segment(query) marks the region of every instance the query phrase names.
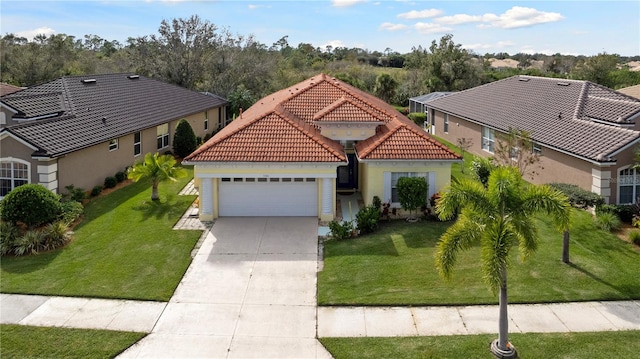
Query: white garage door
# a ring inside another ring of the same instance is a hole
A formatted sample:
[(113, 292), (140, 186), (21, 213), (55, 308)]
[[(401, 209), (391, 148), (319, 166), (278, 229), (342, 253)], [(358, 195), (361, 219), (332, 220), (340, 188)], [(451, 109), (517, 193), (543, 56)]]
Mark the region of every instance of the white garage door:
[(219, 216), (318, 216), (318, 196), (316, 179), (312, 178), (224, 178), (220, 180), (219, 193)]

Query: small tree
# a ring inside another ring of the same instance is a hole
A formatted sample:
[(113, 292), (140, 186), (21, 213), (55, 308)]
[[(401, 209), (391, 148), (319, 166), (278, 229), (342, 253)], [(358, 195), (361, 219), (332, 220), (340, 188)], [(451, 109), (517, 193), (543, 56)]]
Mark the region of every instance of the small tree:
[(507, 134), (499, 135), (497, 139), (494, 158), (498, 164), (517, 168), (522, 176), (528, 175), (531, 179), (538, 174), (535, 167), (539, 168), (540, 156), (533, 151), (533, 143), (531, 135), (528, 131), (510, 128)]
[(409, 211), (409, 219), (414, 221), (413, 211), (421, 207), (426, 205), (428, 188), (428, 185), (425, 178), (421, 177), (402, 177), (398, 179), (397, 186), (398, 195), (400, 203), (403, 209)]
[(129, 169), (127, 174), (129, 179), (131, 179), (136, 182), (143, 178), (150, 178), (152, 181), (152, 189), (151, 200), (155, 201), (159, 200), (158, 187), (159, 182), (169, 180), (174, 181), (187, 175), (183, 167), (176, 167), (176, 161), (174, 157), (170, 155), (160, 155), (156, 152), (155, 154), (148, 153), (146, 154), (143, 162), (139, 162)]
[(183, 119), (178, 122), (175, 132), (173, 147), (175, 154), (180, 157), (183, 158), (193, 152), (197, 147), (197, 140), (194, 132), (191, 126), (187, 120)]
[(461, 172), (464, 173), (464, 155), (467, 150), (473, 145), (473, 142), (471, 138), (457, 138), (457, 144), (458, 146), (461, 150), (461, 156), (463, 159), (463, 163), (461, 168)]

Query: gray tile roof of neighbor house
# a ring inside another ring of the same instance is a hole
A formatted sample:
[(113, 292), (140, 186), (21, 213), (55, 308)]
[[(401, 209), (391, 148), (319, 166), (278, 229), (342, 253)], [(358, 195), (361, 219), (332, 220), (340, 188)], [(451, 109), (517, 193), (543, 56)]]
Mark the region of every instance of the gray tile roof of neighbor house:
[(456, 93), (430, 101), (427, 106), (440, 111), (505, 132), (511, 128), (529, 131), (533, 140), (541, 144), (564, 151), (576, 156), (599, 162), (614, 161), (616, 152), (640, 139), (640, 132), (629, 129), (636, 120), (640, 120), (640, 100), (587, 81), (570, 80), (529, 76), (515, 76)]
[(453, 92), (434, 92), (426, 94), (410, 98), (409, 100), (412, 101), (421, 103), (425, 104), (429, 102), (438, 98), (446, 96), (452, 93)]
[[(38, 155), (55, 157), (114, 139), (129, 134), (210, 109), (226, 105), (227, 101), (223, 98), (195, 92), (184, 88), (134, 74), (121, 73), (113, 74), (74, 76), (67, 76), (5, 96), (0, 97), (0, 101), (5, 105), (17, 111), (15, 119), (37, 118), (2, 129), (39, 148)], [(37, 120), (48, 115), (55, 117)]]

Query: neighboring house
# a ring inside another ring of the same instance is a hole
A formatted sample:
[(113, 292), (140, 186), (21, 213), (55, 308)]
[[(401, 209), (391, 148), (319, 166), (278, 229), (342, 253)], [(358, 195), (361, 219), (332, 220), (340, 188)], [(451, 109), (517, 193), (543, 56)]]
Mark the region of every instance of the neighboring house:
[(202, 137), (224, 125), (226, 100), (219, 97), (198, 93), (173, 85), (134, 74), (107, 74), (105, 75), (67, 76), (1, 97), (0, 130), (0, 198), (18, 185), (29, 183), (38, 183), (55, 192), (64, 193), (67, 185), (89, 190), (94, 186), (103, 184), (105, 177), (111, 176), (144, 157), (144, 153), (172, 151), (172, 140), (178, 120), (185, 119), (189, 121), (197, 136)]
[(10, 94), (21, 90), (24, 89), (24, 88), (8, 84), (4, 83), (0, 83), (0, 96), (2, 96)]
[(430, 117), (427, 108), (427, 103), (435, 99), (445, 96), (453, 92), (432, 92), (432, 93), (410, 98), (409, 101), (409, 111), (415, 113), (425, 113), (427, 116), (424, 126), (429, 133), (434, 134), (435, 118)]
[(616, 90), (619, 92), (635, 98), (640, 99), (640, 85), (633, 85), (635, 86), (631, 86), (623, 88)]
[(473, 144), (469, 151), (477, 155), (492, 156), (499, 136), (513, 129), (529, 131), (534, 142), (533, 148), (524, 150), (535, 152), (541, 156), (539, 174), (533, 177), (533, 183), (572, 183), (603, 196), (608, 203), (635, 203), (640, 196), (640, 171), (633, 169), (635, 151), (640, 138), (640, 100), (631, 97), (591, 82), (528, 76), (515, 76), (432, 100), (427, 104), (430, 116), (435, 119), (434, 134), (455, 144), (458, 138), (470, 138)]
[(370, 204), (375, 196), (398, 207), (398, 200), (395, 185), (398, 178), (405, 176), (422, 176), (428, 181), (430, 194), (437, 192), (450, 182), (451, 163), (460, 161), (460, 157), (427, 134), (423, 130), (382, 100), (327, 75), (321, 74), (261, 99), (187, 158), (183, 163), (195, 165), (195, 176), (199, 186), (200, 219), (209, 220), (222, 216), (314, 216), (324, 220), (334, 220), (337, 191), (360, 192), (366, 204)]

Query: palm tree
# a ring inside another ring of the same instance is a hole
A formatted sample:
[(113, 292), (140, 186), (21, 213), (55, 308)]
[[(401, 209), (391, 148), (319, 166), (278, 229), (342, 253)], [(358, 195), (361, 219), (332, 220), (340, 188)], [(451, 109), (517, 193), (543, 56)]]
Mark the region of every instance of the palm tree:
[(507, 272), (509, 253), (514, 244), (518, 244), (521, 259), (528, 258), (538, 247), (538, 235), (534, 220), (533, 214), (543, 212), (551, 216), (560, 231), (567, 229), (570, 222), (571, 207), (565, 195), (546, 185), (537, 186), (525, 184), (518, 170), (513, 167), (498, 167), (491, 172), (486, 189), (480, 182), (467, 180), (453, 182), (439, 200), (436, 207), (436, 212), (441, 220), (452, 219), (460, 209), (459, 218), (441, 237), (436, 249), (436, 265), (441, 275), (445, 278), (450, 277), (459, 251), (470, 248), (472, 243), (479, 241), (481, 246), (481, 267), (485, 282), (495, 294), (499, 291), (499, 336), (491, 345), (491, 350), (494, 355), (503, 358), (516, 357), (516, 351), (508, 339), (507, 294)]
[(183, 167), (176, 167), (176, 159), (171, 155), (160, 155), (156, 152), (155, 154), (147, 153), (145, 156), (144, 161), (136, 163), (128, 170), (127, 174), (128, 178), (136, 182), (143, 178), (151, 178), (152, 182), (152, 191), (151, 200), (155, 201), (159, 200), (158, 187), (159, 182), (167, 181), (168, 180), (174, 181), (187, 175)]

